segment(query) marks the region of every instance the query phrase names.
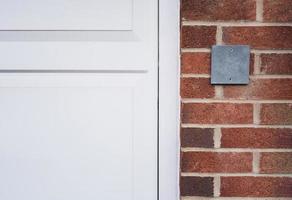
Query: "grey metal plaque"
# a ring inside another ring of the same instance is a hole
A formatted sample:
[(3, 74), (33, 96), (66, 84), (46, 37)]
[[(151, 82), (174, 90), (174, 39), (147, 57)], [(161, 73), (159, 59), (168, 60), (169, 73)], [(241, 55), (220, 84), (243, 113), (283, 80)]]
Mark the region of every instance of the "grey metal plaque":
[(249, 46), (245, 45), (216, 45), (212, 47), (211, 71), (211, 84), (249, 84), (249, 70), (250, 50)]

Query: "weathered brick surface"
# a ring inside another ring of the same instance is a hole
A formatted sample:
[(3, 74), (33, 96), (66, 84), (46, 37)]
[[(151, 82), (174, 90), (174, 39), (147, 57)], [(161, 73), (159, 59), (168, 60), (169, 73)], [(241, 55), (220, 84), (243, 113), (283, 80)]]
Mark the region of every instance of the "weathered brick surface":
[(260, 117), (260, 122), (261, 124), (280, 125), (292, 125), (292, 104), (288, 103), (287, 104), (283, 103), (284, 104), (278, 103), (280, 104), (261, 104)]
[(181, 47), (184, 48), (209, 48), (216, 43), (216, 26), (183, 26), (181, 30)]
[(208, 173), (206, 172), (213, 173), (234, 173), (239, 172), (243, 173), (252, 171), (252, 153), (227, 153), (205, 152), (183, 152), (182, 155), (182, 161), (181, 168), (182, 172), (197, 172)]
[(211, 58), (210, 53), (201, 52), (195, 53), (191, 53), (187, 52), (189, 53), (182, 53), (181, 58), (181, 73), (185, 73), (204, 74), (210, 74), (210, 72)]
[(221, 103), (187, 103), (182, 105), (182, 119), (181, 119), (183, 123), (208, 124), (248, 124), (253, 122), (253, 108), (252, 104), (243, 104)]
[(180, 192), (182, 196), (206, 196), (208, 197), (213, 196), (213, 178), (211, 177), (181, 177), (180, 184)]
[(263, 18), (265, 22), (292, 22), (292, 1), (290, 0), (264, 0), (263, 3)]
[(291, 75), (292, 73), (292, 54), (261, 54), (260, 58), (261, 58), (260, 74), (284, 74)]
[(269, 152), (267, 153), (261, 153), (260, 158), (260, 172), (263, 173), (292, 173), (292, 152)]
[(292, 49), (292, 27), (286, 26), (267, 26), (263, 27), (257, 26), (258, 27), (251, 26), (249, 27), (223, 27), (223, 41), (227, 44), (233, 44), (237, 45), (242, 44), (249, 45), (253, 48), (258, 49)]
[(181, 146), (184, 147), (199, 147), (210, 148), (214, 147), (214, 143), (213, 139), (214, 133), (214, 129), (210, 128), (182, 128), (181, 131)]
[(292, 178), (280, 177), (221, 177), (221, 196), (224, 197), (292, 197)]
[(291, 100), (292, 98), (292, 79), (286, 78), (288, 79), (284, 79), (280, 78), (281, 79), (251, 79), (250, 83), (248, 85), (234, 86), (225, 86), (224, 89), (224, 97), (226, 98), (239, 99), (250, 99), (283, 100)]
[(222, 135), (221, 140), (221, 147), (226, 148), (292, 148), (292, 129), (286, 128), (221, 128)]
[(256, 20), (256, 4), (254, 0), (197, 0), (182, 0), (182, 4), (181, 11), (182, 19), (187, 20), (200, 20), (211, 21), (226, 20), (224, 21), (231, 20)]
[(182, 78), (181, 81), (181, 97), (184, 98), (211, 98), (215, 96), (215, 88), (210, 83), (210, 79), (208, 78)]

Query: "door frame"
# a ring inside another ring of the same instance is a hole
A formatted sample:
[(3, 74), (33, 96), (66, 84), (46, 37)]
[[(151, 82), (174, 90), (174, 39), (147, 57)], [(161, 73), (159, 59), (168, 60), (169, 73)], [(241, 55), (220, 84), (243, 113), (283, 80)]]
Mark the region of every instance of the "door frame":
[(180, 148), (179, 140), (180, 112), (180, 104), (179, 85), (180, 81), (179, 36), (180, 25), (179, 20), (180, 0), (159, 0), (159, 41), (159, 87), (159, 120), (158, 129), (159, 134), (158, 143), (159, 147), (158, 164), (158, 186), (159, 200), (179, 200), (179, 146)]

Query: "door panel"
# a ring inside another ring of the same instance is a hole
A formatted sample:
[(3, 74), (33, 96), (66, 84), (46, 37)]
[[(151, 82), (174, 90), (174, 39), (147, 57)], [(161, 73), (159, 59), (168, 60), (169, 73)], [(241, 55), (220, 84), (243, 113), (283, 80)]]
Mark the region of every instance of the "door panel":
[[(91, 9), (92, 3), (95, 2), (93, 7), (107, 7), (111, 16), (107, 18), (103, 17), (97, 17), (91, 18), (85, 16), (84, 21), (90, 19), (87, 23), (98, 24), (89, 29), (85, 27), (77, 28), (67, 27), (60, 29), (53, 27), (40, 28), (39, 26), (31, 27), (27, 26), (34, 23), (32, 19), (27, 19), (27, 24), (22, 27), (11, 29), (0, 24), (0, 58), (0, 70), (113, 70), (135, 70), (148, 69), (155, 66), (153, 62), (157, 54), (157, 0), (119, 0), (77, 1), (61, 0), (62, 4), (68, 4), (68, 2), (82, 2), (83, 7), (74, 7), (81, 13), (86, 12), (86, 8)], [(126, 26), (117, 20), (112, 24), (107, 20), (115, 18), (119, 12), (128, 14), (121, 14), (118, 18), (126, 19), (122, 15), (130, 16), (131, 27)], [(20, 1), (21, 2), (27, 2), (34, 5), (34, 10), (40, 9), (45, 9), (44, 5), (48, 4), (52, 1), (46, 0), (39, 1), (33, 0)], [(38, 19), (46, 18), (47, 20), (38, 22), (46, 25), (46, 21), (55, 24), (53, 20), (51, 22), (52, 13), (44, 12), (38, 14)], [(21, 20), (12, 8), (7, 7), (8, 11), (5, 11), (7, 16), (5, 19), (11, 17)], [(103, 24), (111, 24), (112, 28), (103, 28)], [(2, 4), (10, 4), (8, 0), (0, 0)], [(71, 20), (75, 23), (84, 24), (83, 22), (78, 22)], [(14, 0), (11, 2), (18, 2), (18, 0)], [(125, 27), (123, 28), (113, 28), (115, 27)], [(65, 15), (61, 14), (63, 19)], [(54, 2), (53, 5), (58, 5)], [(18, 24), (23, 24), (19, 21)], [(17, 54), (17, 59), (14, 58)], [(33, 2), (40, 2), (35, 4)], [(85, 3), (90, 1), (91, 3)], [(62, 23), (66, 24), (66, 21)]]
[(0, 0), (0, 4), (5, 5), (7, 9), (1, 8), (4, 14), (0, 22), (0, 161), (0, 199), (11, 200), (66, 200), (94, 200), (98, 199), (117, 200), (156, 200), (157, 196), (157, 97), (158, 89), (157, 78), (158, 74), (157, 45), (157, 0), (117, 0), (77, 1), (61, 0), (57, 1), (41, 0), (12, 1)]
[(149, 85), (145, 84), (148, 76), (142, 73), (122, 74), (35, 74), (8, 74), (0, 76), (0, 178), (0, 199), (10, 200), (25, 199), (35, 200), (40, 199), (49, 200), (53, 199), (60, 200), (68, 199), (77, 200), (86, 199), (90, 200), (101, 199), (117, 200), (122, 199), (156, 199), (156, 143), (156, 116), (148, 113), (156, 113), (155, 100), (148, 89)]
[(0, 0), (0, 7), (1, 16), (0, 21), (0, 30), (130, 30), (132, 26), (132, 0), (81, 0), (83, 1), (75, 0), (52, 0), (48, 1), (32, 0)]

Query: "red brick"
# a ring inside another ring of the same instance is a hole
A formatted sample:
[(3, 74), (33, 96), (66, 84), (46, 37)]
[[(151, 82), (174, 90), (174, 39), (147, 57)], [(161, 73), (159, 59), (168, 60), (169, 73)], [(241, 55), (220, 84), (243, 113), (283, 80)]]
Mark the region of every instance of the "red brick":
[(183, 26), (181, 30), (181, 44), (182, 48), (209, 48), (216, 43), (216, 26)]
[(254, 0), (182, 0), (182, 6), (181, 8), (182, 18), (186, 20), (203, 20), (207, 21), (228, 20), (255, 20), (256, 16), (256, 4)]
[(259, 57), (261, 58), (261, 62), (260, 73), (263, 74), (286, 74), (291, 75), (292, 73), (292, 54), (263, 54)]
[(181, 177), (180, 184), (180, 192), (182, 196), (205, 196), (209, 197), (213, 196), (213, 178), (211, 177)]
[(224, 197), (292, 197), (292, 178), (280, 177), (221, 177), (221, 196)]
[(185, 123), (209, 124), (248, 124), (253, 122), (253, 108), (252, 104), (242, 104), (222, 103), (187, 103), (182, 105), (182, 122)]
[(213, 139), (214, 129), (210, 128), (182, 128), (181, 131), (181, 146), (184, 147), (199, 147), (210, 148), (214, 147), (214, 143)]
[(253, 99), (282, 100), (286, 99), (287, 100), (291, 100), (292, 98), (292, 79), (284, 79), (280, 78), (282, 79), (251, 79), (250, 83), (248, 85), (232, 86), (224, 86), (224, 98), (241, 99)]
[(182, 172), (190, 172), (213, 173), (234, 173), (239, 172), (237, 173), (252, 172), (252, 153), (228, 153), (206, 152), (183, 152), (182, 157), (182, 161), (181, 168)]
[(215, 96), (215, 87), (211, 85), (210, 80), (209, 78), (182, 78), (181, 81), (181, 97), (184, 98), (211, 98)]
[(268, 153), (261, 153), (260, 158), (260, 173), (292, 173), (292, 153), (290, 152), (273, 152), (275, 153), (270, 152)]
[(260, 122), (261, 124), (276, 125), (292, 125), (292, 104), (288, 104), (282, 103), (284, 104), (263, 104), (261, 105), (260, 116)]
[(210, 62), (211, 56), (210, 58), (210, 53), (200, 52), (198, 53), (182, 53), (181, 62), (181, 72), (184, 73), (206, 74), (210, 74), (210, 70), (211, 60)]
[(221, 139), (221, 147), (224, 148), (292, 148), (292, 129), (284, 128), (286, 129), (276, 128), (222, 128), (221, 131), (222, 134)]
[(292, 27), (286, 26), (271, 26), (259, 27), (251, 26), (249, 27), (227, 27), (223, 28), (223, 40), (225, 44), (242, 44), (251, 45), (252, 48), (261, 49), (292, 49)]
[(266, 22), (292, 22), (292, 1), (290, 0), (264, 0), (263, 9), (263, 20)]

